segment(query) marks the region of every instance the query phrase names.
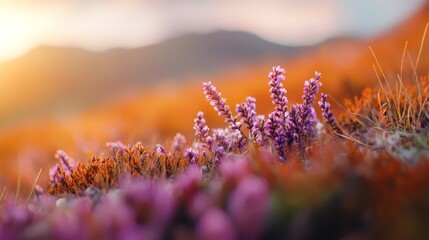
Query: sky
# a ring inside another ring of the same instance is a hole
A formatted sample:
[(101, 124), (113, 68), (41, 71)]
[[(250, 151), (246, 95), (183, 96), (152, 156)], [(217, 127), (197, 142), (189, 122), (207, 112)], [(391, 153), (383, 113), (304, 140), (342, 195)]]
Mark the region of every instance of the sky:
[(0, 0), (0, 62), (13, 59), (40, 45), (65, 46), (81, 47), (88, 50), (99, 51), (117, 47), (130, 48), (150, 45), (178, 35), (189, 33), (203, 33), (220, 30), (246, 31), (256, 34), (269, 41), (286, 45), (311, 45), (336, 36), (349, 35), (361, 38), (370, 38), (395, 25), (417, 10), (426, 0), (267, 0), (261, 1), (253, 0), (109, 0)]

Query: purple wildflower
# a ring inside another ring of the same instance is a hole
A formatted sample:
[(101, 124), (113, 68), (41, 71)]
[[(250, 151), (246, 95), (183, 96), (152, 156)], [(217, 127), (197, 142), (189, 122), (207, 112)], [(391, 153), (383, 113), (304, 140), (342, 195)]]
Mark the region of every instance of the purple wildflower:
[(229, 139), (228, 140), (227, 135), (229, 135), (229, 131), (228, 133), (227, 130), (221, 129), (217, 129), (213, 130), (213, 139), (215, 140), (218, 147), (221, 147), (225, 150), (229, 150), (230, 148), (231, 143)]
[(183, 134), (177, 133), (173, 139), (172, 148), (173, 151), (175, 152), (179, 152), (183, 150), (186, 142), (186, 138), (182, 135)]
[(285, 79), (284, 74), (285, 70), (277, 65), (277, 67), (273, 67), (273, 71), (269, 73), (268, 77), (270, 78), (269, 84), (270, 88), (271, 98), (273, 99), (272, 103), (276, 106), (275, 111), (268, 115), (268, 119), (266, 125), (266, 134), (270, 137), (277, 152), (280, 156), (281, 161), (286, 161), (286, 148), (288, 141), (286, 133), (286, 128), (288, 117), (288, 109), (287, 105), (289, 100), (285, 96), (287, 92), (282, 83)]
[(170, 221), (174, 214), (176, 206), (176, 202), (172, 191), (170, 191), (165, 183), (141, 179), (134, 179), (123, 188), (125, 198), (129, 206), (135, 210), (133, 214), (143, 223), (157, 231), (162, 230)]
[(214, 151), (214, 160), (216, 165), (219, 165), (226, 152), (224, 148), (222, 146), (218, 146)]
[(269, 186), (265, 179), (254, 176), (247, 176), (240, 181), (236, 189), (230, 196), (228, 209), (233, 219), (244, 239), (259, 239), (264, 227), (265, 219), (267, 216), (269, 201)]
[(206, 98), (218, 113), (218, 115), (223, 115), (225, 118), (225, 122), (227, 122), (231, 124), (230, 128), (232, 129), (230, 130), (238, 130), (242, 127), (242, 122), (237, 120), (237, 117), (233, 116), (228, 105), (226, 103), (226, 99), (221, 97), (221, 93), (217, 92), (216, 87), (214, 87), (210, 80), (209, 82), (204, 82), (203, 85), (204, 93), (206, 96)]
[(314, 136), (314, 127), (317, 121), (316, 122), (313, 105), (315, 97), (319, 90), (319, 88), (323, 83), (319, 82), (321, 75), (319, 72), (315, 72), (315, 78), (312, 78), (304, 83), (304, 92), (302, 97), (304, 101), (302, 105), (299, 106), (299, 112), (301, 120), (301, 127), (302, 133), (308, 137), (310, 136)]
[(294, 106), (293, 104), (289, 113), (289, 122), (287, 132), (290, 137), (292, 140), (295, 139), (297, 134), (300, 134), (299, 129), (300, 131), (300, 125), (301, 121), (299, 113), (299, 104), (295, 104)]
[(245, 157), (241, 156), (228, 156), (222, 162), (219, 168), (221, 176), (226, 180), (224, 181), (228, 181), (232, 179), (236, 180), (240, 178), (248, 173), (249, 165), (248, 166), (249, 159)]
[(321, 99), (318, 103), (322, 111), (322, 115), (325, 119), (326, 124), (330, 126), (332, 130), (338, 132), (340, 131), (337, 126), (336, 124), (335, 117), (334, 117), (330, 107), (330, 103), (326, 101), (327, 99), (327, 95), (323, 93), (321, 93)]
[(212, 204), (212, 199), (208, 193), (201, 191), (197, 191), (194, 195), (190, 200), (188, 204), (188, 212), (191, 217), (195, 219), (199, 218), (203, 214), (209, 209)]
[(164, 147), (160, 144), (156, 144), (156, 152), (159, 154), (167, 154), (167, 153)]
[(231, 240), (236, 239), (236, 234), (235, 230), (231, 221), (228, 217), (226, 213), (221, 210), (217, 208), (213, 208), (205, 213), (201, 218), (197, 226), (198, 239), (217, 240), (221, 239), (226, 240)]
[[(128, 231), (127, 230), (131, 227), (135, 226), (135, 211), (123, 201), (125, 197), (122, 192), (116, 191), (112, 191), (107, 195), (103, 196), (94, 209), (94, 220), (98, 223), (100, 227), (100, 231), (107, 237), (107, 236), (111, 237)], [(130, 203), (134, 203), (131, 200)], [(133, 199), (132, 197), (129, 198)]]
[(210, 136), (209, 138), (209, 132), (210, 130), (206, 124), (206, 120), (204, 118), (204, 113), (200, 111), (200, 112), (197, 113), (197, 117), (194, 120), (194, 124), (193, 128), (195, 132), (195, 136), (202, 142), (203, 146), (210, 150), (211, 150), (211, 146), (213, 142), (213, 140)]
[(256, 138), (255, 132), (257, 131), (254, 124), (255, 123), (256, 113), (256, 99), (252, 97), (247, 97), (245, 102), (236, 105), (236, 109), (238, 116), (243, 117), (243, 122), (246, 123), (248, 129), (250, 134), (250, 137), (255, 140)]
[(49, 178), (50, 182), (54, 184), (59, 182), (59, 180), (57, 174), (59, 170), (60, 167), (59, 164), (57, 164), (49, 170)]
[(320, 73), (316, 71), (315, 74), (315, 78), (312, 78), (304, 83), (304, 94), (302, 97), (304, 101), (303, 105), (311, 106), (314, 102), (315, 96), (318, 92), (321, 85), (322, 87), (322, 83), (320, 82), (319, 81), (321, 77), (321, 75)]
[(266, 138), (264, 131), (266, 121), (265, 120), (265, 116), (263, 115), (259, 115), (254, 118), (254, 122), (253, 125), (254, 125), (252, 134), (255, 138), (256, 143), (260, 144), (261, 145), (265, 142)]
[(118, 141), (114, 142), (108, 142), (107, 141), (106, 146), (112, 149), (116, 152), (116, 151), (119, 152), (124, 152), (126, 147), (122, 142)]
[(266, 132), (268, 136), (272, 139), (273, 145), (280, 157), (281, 162), (282, 161), (286, 161), (286, 154), (285, 150), (288, 139), (285, 137), (287, 136), (285, 132), (285, 120), (283, 119), (279, 116), (279, 112), (275, 111), (276, 112), (273, 112), (268, 115), (268, 119), (266, 123)]
[(302, 122), (303, 133), (307, 134), (308, 135), (312, 135), (311, 132), (316, 122), (316, 120), (311, 116), (314, 116), (313, 112), (314, 110), (312, 106), (314, 102), (315, 97), (319, 90), (319, 88), (322, 84), (323, 83), (319, 82), (321, 75), (319, 72), (315, 72), (315, 78), (311, 78), (309, 81), (305, 81), (304, 86), (304, 92), (302, 97), (304, 101), (303, 100), (303, 104), (299, 107), (301, 120)]
[(229, 139), (230, 145), (230, 151), (233, 152), (242, 152), (248, 141), (248, 139), (244, 137), (244, 136), (240, 131), (236, 130), (231, 132), (229, 130), (227, 133), (227, 139)]
[(195, 148), (189, 147), (191, 148), (186, 149), (184, 153), (184, 157), (189, 159), (190, 163), (192, 164), (196, 164), (198, 160), (198, 154), (197, 150), (193, 149)]
[(201, 178), (200, 170), (198, 166), (194, 165), (187, 167), (184, 172), (178, 175), (175, 181), (174, 185), (176, 188), (177, 194), (179, 194), (183, 196), (183, 198), (189, 200), (198, 190), (199, 182)]
[(293, 138), (296, 143), (302, 157), (303, 157), (307, 146), (310, 140), (316, 136), (315, 126), (317, 122), (315, 111), (312, 105), (322, 83), (319, 82), (321, 75), (319, 72), (315, 72), (316, 77), (304, 82), (304, 87), (302, 99), (303, 99), (303, 103), (294, 105), (289, 113), (289, 119), (288, 130), (287, 128), (288, 135), (293, 136)]
[(283, 118), (283, 119), (287, 117), (287, 108), (288, 100), (285, 95), (286, 95), (286, 89), (284, 88), (282, 83), (285, 79), (284, 74), (285, 70), (279, 66), (275, 67), (273, 67), (273, 71), (269, 73), (268, 77), (270, 78), (269, 86), (271, 86), (270, 90), (271, 96), (272, 100), (273, 98), (272, 104), (277, 105), (275, 109), (282, 114), (281, 118)]
[(55, 158), (58, 159), (66, 171), (67, 172), (71, 172), (69, 171), (74, 170), (76, 165), (74, 160), (66, 154), (66, 152), (62, 150), (57, 150), (56, 155), (55, 153)]

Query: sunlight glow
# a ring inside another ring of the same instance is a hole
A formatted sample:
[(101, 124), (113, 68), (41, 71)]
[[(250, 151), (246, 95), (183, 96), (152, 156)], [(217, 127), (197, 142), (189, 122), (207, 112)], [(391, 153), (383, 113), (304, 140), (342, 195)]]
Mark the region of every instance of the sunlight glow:
[[(310, 0), (306, 1), (292, 0), (272, 0), (262, 1), (250, 0), (246, 2), (219, 0), (195, 1), (187, 0), (178, 2), (171, 0), (158, 1), (154, 0), (137, 1), (133, 0), (116, 1), (112, 0), (98, 1), (58, 1), (54, 0), (34, 1), (22, 1), (2, 0), (0, 4), (0, 62), (15, 58), (40, 45), (63, 46), (71, 46), (94, 51), (100, 51), (117, 47), (130, 48), (145, 46), (179, 35), (189, 33), (204, 33), (217, 30), (232, 30), (249, 32), (276, 43), (287, 45), (308, 45), (317, 43), (336, 36), (349, 35), (360, 37), (371, 37), (408, 16), (422, 4), (425, 0), (409, 0), (406, 5), (400, 3), (404, 0), (395, 0), (397, 7), (386, 7), (388, 2), (394, 0), (365, 0), (357, 2), (352, 0), (337, 1), (333, 0)], [(383, 8), (383, 15), (378, 14)]]
[(31, 15), (29, 13), (21, 12), (14, 11), (10, 9), (0, 9), (0, 61), (17, 57), (21, 55), (32, 48), (37, 41), (37, 37), (38, 29), (37, 22), (33, 22)]

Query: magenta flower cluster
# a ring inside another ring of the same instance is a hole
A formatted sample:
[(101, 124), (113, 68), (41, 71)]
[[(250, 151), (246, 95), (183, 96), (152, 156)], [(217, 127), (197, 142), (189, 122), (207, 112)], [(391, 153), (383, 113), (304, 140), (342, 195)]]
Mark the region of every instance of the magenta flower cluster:
[[(278, 66), (272, 69), (268, 76), (270, 89), (269, 90), (274, 107), (274, 111), (268, 114), (268, 118), (262, 115), (257, 115), (256, 108), (256, 99), (252, 97), (247, 97), (245, 102), (236, 105), (237, 116), (233, 115), (226, 101), (211, 82), (204, 82), (203, 87), (206, 98), (214, 108), (218, 115), (225, 117), (225, 122), (229, 124), (229, 128), (230, 134), (220, 134), (219, 130), (213, 131), (213, 135), (210, 137), (210, 130), (207, 126), (202, 112), (198, 113), (194, 126), (195, 134), (203, 147), (214, 155), (214, 159), (218, 162), (220, 157), (230, 154), (239, 154), (246, 151), (246, 147), (249, 142), (253, 142), (258, 145), (264, 147), (270, 147), (279, 155), (279, 160), (283, 162), (287, 160), (288, 154), (295, 149), (299, 152), (303, 159), (308, 148), (317, 137), (316, 125), (318, 121), (314, 107), (314, 101), (322, 84), (320, 81), (321, 74), (317, 71), (314, 78), (304, 82), (303, 101), (304, 102), (292, 105), (289, 111), (288, 105), (287, 92), (283, 85), (285, 70)], [(329, 103), (325, 100), (327, 95), (323, 94), (319, 104), (322, 111), (322, 115), (326, 120), (325, 122), (331, 127), (335, 126), (335, 119), (332, 114)]]
[[(237, 170), (243, 172), (242, 176), (235, 176), (237, 184), (234, 188), (230, 182), (224, 182), (220, 185), (216, 181), (204, 185), (200, 169), (194, 165), (188, 168), (173, 181), (167, 180), (154, 180), (128, 177), (123, 179), (118, 189), (104, 193), (95, 189), (87, 189), (83, 196), (66, 196), (58, 198), (47, 195), (35, 195), (27, 208), (24, 204), (17, 204), (11, 199), (1, 203), (2, 210), (0, 216), (0, 239), (175, 239), (183, 234), (193, 239), (212, 239), (215, 235), (221, 239), (236, 239), (240, 237), (246, 239), (259, 238), (263, 233), (265, 220), (269, 212), (268, 204), (269, 200), (269, 185), (264, 179), (245, 171), (248, 165), (238, 162), (229, 162), (228, 165), (234, 165)], [(229, 192), (225, 206), (215, 200), (224, 194), (225, 189)]]
[(70, 174), (71, 170), (75, 169), (76, 165), (75, 161), (72, 158), (68, 156), (66, 152), (62, 150), (58, 150), (55, 155), (55, 157), (60, 163), (61, 164), (57, 164), (49, 170), (49, 179), (51, 183), (55, 183), (63, 181), (63, 180), (59, 173), (60, 169), (65, 169), (63, 170), (67, 173), (65, 174)]

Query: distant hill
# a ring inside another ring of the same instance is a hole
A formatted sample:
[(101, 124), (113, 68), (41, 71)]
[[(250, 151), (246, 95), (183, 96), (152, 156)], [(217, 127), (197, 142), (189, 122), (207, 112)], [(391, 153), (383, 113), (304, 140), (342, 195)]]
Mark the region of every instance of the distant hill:
[(290, 58), (299, 52), (298, 48), (287, 47), (271, 43), (249, 33), (239, 32), (218, 31), (206, 34), (188, 34), (151, 46), (133, 49), (115, 49), (102, 52), (91, 52), (76, 48), (44, 47), (36, 48), (20, 58), (0, 64), (0, 124), (21, 119), (36, 114), (45, 114), (49, 112), (80, 108), (99, 103), (104, 100), (133, 89), (146, 89), (164, 80), (171, 80), (180, 81), (197, 76), (211, 76), (228, 69), (232, 69), (238, 65), (252, 65), (270, 58)]
[[(348, 91), (355, 93), (364, 83), (358, 76), (374, 76), (370, 65), (373, 61), (367, 46), (372, 46), (376, 54), (380, 57), (386, 72), (399, 72), (404, 44), (409, 40), (408, 49), (412, 60), (416, 58), (424, 25), (429, 19), (429, 4), (425, 5), (419, 12), (398, 26), (386, 32), (379, 37), (368, 42), (345, 37), (331, 39), (316, 46), (296, 48), (271, 43), (251, 34), (243, 32), (220, 31), (206, 34), (187, 34), (150, 46), (132, 49), (114, 49), (102, 52), (91, 52), (76, 48), (66, 48), (42, 46), (31, 51), (19, 58), (8, 62), (0, 63), (0, 127), (37, 115), (42, 116), (70, 110), (78, 110), (92, 106), (98, 106), (107, 99), (112, 99), (131, 90), (136, 92), (149, 89), (153, 86), (167, 80), (177, 82), (193, 79), (220, 76), (232, 69), (245, 66), (249, 69), (256, 67), (261, 67), (261, 63), (286, 64), (297, 72), (311, 72), (317, 69), (322, 72), (331, 74), (330, 79), (334, 80)], [(427, 56), (423, 56), (420, 69), (424, 69), (428, 63)], [(411, 67), (407, 56), (404, 69), (409, 71)], [(354, 69), (365, 69), (358, 72), (353, 73)], [(357, 85), (356, 81), (360, 81), (361, 85)]]

